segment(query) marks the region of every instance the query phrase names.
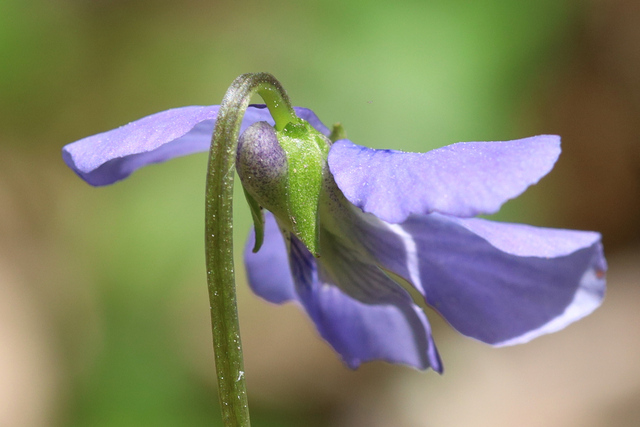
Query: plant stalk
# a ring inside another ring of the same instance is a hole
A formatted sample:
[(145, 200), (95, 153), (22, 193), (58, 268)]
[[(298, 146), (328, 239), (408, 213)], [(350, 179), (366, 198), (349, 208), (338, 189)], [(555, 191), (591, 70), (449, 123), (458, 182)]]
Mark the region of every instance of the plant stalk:
[(250, 422), (236, 299), (233, 251), (233, 214), (232, 207), (237, 143), (241, 124), (252, 95), (257, 92), (265, 101), (276, 124), (276, 129), (281, 129), (297, 118), (284, 89), (272, 75), (265, 73), (252, 73), (239, 76), (232, 84), (225, 95), (218, 113), (210, 150), (206, 186), (205, 231), (205, 249), (208, 289), (210, 303), (213, 341), (220, 405), (225, 427), (250, 427)]

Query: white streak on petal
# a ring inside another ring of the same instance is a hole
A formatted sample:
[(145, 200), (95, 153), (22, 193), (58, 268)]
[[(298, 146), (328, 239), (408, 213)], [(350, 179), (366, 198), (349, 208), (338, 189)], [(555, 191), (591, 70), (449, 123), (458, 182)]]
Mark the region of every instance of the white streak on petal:
[(588, 315), (598, 308), (602, 302), (605, 279), (601, 272), (596, 271), (596, 269), (592, 268), (585, 272), (581, 279), (579, 287), (573, 299), (563, 313), (536, 329), (514, 338), (509, 339), (492, 345), (496, 347), (510, 346), (525, 343), (542, 335), (559, 331), (571, 323), (576, 321)]
[(406, 252), (407, 271), (409, 272), (409, 278), (414, 287), (424, 294), (424, 289), (421, 282), (419, 267), (419, 262), (417, 248), (416, 244), (412, 236), (408, 233), (398, 224), (393, 224), (385, 223), (389, 229), (401, 238)]

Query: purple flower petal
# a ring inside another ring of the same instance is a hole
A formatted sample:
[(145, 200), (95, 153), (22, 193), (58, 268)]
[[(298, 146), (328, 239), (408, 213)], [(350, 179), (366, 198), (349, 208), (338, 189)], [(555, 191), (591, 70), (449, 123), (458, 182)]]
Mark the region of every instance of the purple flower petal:
[(172, 158), (208, 150), (215, 120), (219, 106), (193, 106), (172, 109), (148, 116), (113, 130), (88, 137), (63, 147), (63, 158), (69, 167), (90, 184), (96, 186), (107, 185), (125, 178), (137, 169), (152, 163), (162, 162)]
[(300, 107), (294, 107), (297, 116), (302, 119), (308, 122), (317, 130), (326, 136), (329, 137), (332, 131), (324, 125), (317, 116), (311, 109)]
[[(556, 331), (592, 312), (602, 302), (605, 287), (604, 274), (606, 267), (598, 233), (548, 229), (512, 224), (504, 224), (478, 219), (460, 219), (434, 214), (425, 216), (412, 216), (404, 224), (391, 226), (404, 239), (408, 265), (403, 273), (426, 297), (427, 303), (434, 307), (450, 324), (463, 334), (494, 345), (508, 345), (526, 342), (540, 335)], [(385, 254), (380, 260), (385, 263)]]
[(329, 166), (337, 184), (349, 201), (363, 210), (391, 223), (400, 223), (412, 214), (424, 214), (436, 212), (462, 217), (496, 213), (504, 202), (518, 195), (550, 171), (560, 152), (560, 140), (558, 136), (543, 135), (518, 140), (501, 142), (472, 142), (455, 144), (425, 153), (407, 153), (390, 150), (377, 150), (356, 145), (345, 139), (334, 143), (329, 154)]
[[(272, 302), (279, 303), (292, 299), (297, 300), (305, 309), (314, 322), (320, 334), (338, 352), (349, 367), (355, 368), (365, 361), (383, 360), (393, 363), (402, 363), (421, 369), (431, 368), (442, 373), (442, 365), (432, 338), (429, 324), (423, 312), (413, 304), (406, 292), (393, 283), (375, 266), (347, 262), (330, 266), (331, 271), (325, 270), (326, 262), (318, 268), (318, 262), (297, 238), (291, 236), (289, 260), (291, 270), (283, 268), (287, 256), (286, 248), (273, 215), (267, 212), (265, 227), (265, 242), (258, 254), (251, 251), (253, 243), (250, 238), (245, 251), (245, 260), (251, 287), (258, 295)], [(367, 280), (373, 280), (373, 290), (378, 286), (392, 286), (396, 291), (385, 291), (386, 299), (375, 296), (376, 303), (364, 303), (348, 295), (331, 281), (330, 276), (337, 273), (340, 281), (355, 280), (351, 290), (359, 291)], [(343, 271), (351, 265), (351, 270)]]
[[(149, 164), (162, 162), (181, 156), (209, 150), (212, 135), (219, 106), (190, 106), (163, 111), (143, 118), (113, 130), (88, 137), (67, 145), (63, 148), (62, 155), (66, 164), (88, 183), (95, 186), (108, 185), (125, 178), (136, 170)], [(267, 107), (260, 105), (251, 105), (246, 111), (242, 125), (241, 132), (256, 121), (265, 121), (274, 124)], [(328, 130), (310, 109), (296, 107), (295, 111), (301, 117), (307, 120), (321, 132), (328, 134)]]
[[(381, 236), (381, 231), (359, 223), (359, 217), (352, 221), (344, 221), (345, 227), (328, 229), (325, 225), (321, 226), (320, 233), (320, 250), (321, 256), (318, 260), (320, 281), (334, 284), (350, 297), (367, 304), (378, 304), (396, 300), (405, 301), (409, 298), (407, 292), (378, 267), (378, 261), (369, 251), (364, 242), (368, 239), (375, 239)], [(367, 235), (345, 229), (349, 227), (359, 230), (368, 230)]]
[(253, 252), (255, 240), (255, 231), (252, 226), (244, 251), (245, 266), (247, 271), (247, 278), (250, 286), (255, 294), (272, 303), (279, 304), (292, 300), (297, 301), (297, 296), (289, 267), (287, 249), (281, 233), (274, 216), (269, 212), (265, 210), (264, 242), (257, 254)]
[[(443, 367), (432, 337), (430, 326), (425, 315), (411, 300), (409, 296), (389, 298), (386, 302), (373, 303), (364, 303), (348, 295), (332, 282), (327, 281), (329, 275), (322, 268), (318, 271), (317, 261), (296, 237), (291, 237), (290, 262), (300, 301), (315, 324), (322, 337), (340, 354), (347, 365), (353, 369), (357, 368), (361, 363), (374, 360), (382, 360), (392, 363), (401, 363), (420, 369), (426, 369), (430, 367), (436, 371), (442, 373)], [(371, 277), (374, 270), (364, 270), (354, 266), (352, 273), (348, 278), (353, 279), (360, 273), (367, 278)]]

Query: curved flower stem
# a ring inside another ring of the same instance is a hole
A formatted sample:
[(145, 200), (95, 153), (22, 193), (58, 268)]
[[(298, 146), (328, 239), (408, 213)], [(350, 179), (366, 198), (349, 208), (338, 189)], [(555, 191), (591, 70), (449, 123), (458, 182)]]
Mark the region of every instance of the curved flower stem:
[(245, 427), (250, 426), (243, 361), (236, 302), (233, 251), (232, 209), (234, 170), (238, 137), (241, 123), (252, 94), (257, 93), (262, 96), (276, 122), (276, 128), (281, 129), (290, 122), (298, 120), (283, 88), (273, 76), (265, 73), (243, 74), (235, 80), (227, 91), (220, 107), (211, 144), (206, 185), (205, 229), (207, 278), (210, 303), (214, 350), (220, 402), (224, 426)]

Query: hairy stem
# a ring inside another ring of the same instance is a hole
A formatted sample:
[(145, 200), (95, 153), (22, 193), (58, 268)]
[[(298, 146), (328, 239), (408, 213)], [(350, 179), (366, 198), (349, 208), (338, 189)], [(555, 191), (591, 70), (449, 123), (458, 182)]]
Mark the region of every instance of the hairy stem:
[(233, 82), (224, 97), (218, 115), (212, 140), (209, 158), (206, 186), (205, 243), (208, 290), (210, 302), (213, 340), (220, 403), (224, 425), (228, 427), (249, 427), (250, 423), (236, 301), (233, 253), (233, 228), (232, 207), (235, 159), (241, 122), (252, 95), (257, 92), (265, 101), (276, 123), (276, 129), (282, 129), (287, 123), (298, 120), (284, 90), (275, 77), (265, 73), (243, 74)]

